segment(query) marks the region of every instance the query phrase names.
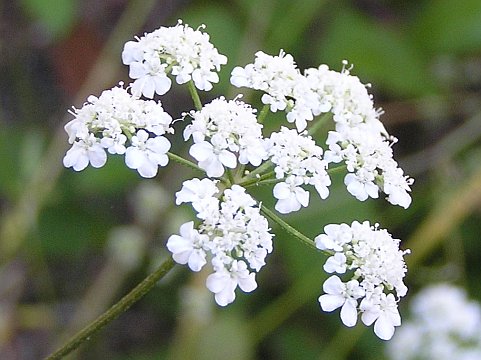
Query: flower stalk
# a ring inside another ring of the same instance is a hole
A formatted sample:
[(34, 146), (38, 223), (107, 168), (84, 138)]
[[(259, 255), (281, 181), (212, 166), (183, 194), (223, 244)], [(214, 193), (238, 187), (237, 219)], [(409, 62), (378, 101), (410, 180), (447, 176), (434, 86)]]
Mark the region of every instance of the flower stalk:
[(170, 256), (166, 261), (159, 266), (154, 272), (149, 275), (131, 291), (104, 313), (91, 323), (81, 330), (69, 340), (59, 349), (46, 358), (46, 360), (57, 360), (61, 359), (79, 347), (83, 343), (89, 340), (93, 335), (130, 308), (133, 304), (137, 302), (153, 288), (159, 280), (163, 278), (175, 265), (173, 260)]

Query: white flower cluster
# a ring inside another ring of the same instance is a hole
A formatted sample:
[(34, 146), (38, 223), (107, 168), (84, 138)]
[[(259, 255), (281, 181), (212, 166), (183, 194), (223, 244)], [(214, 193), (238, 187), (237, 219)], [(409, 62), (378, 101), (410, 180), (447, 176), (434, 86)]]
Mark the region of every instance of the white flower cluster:
[(423, 290), (412, 299), (411, 307), (412, 319), (404, 323), (387, 347), (387, 353), (392, 360), (428, 360), (432, 359), (443, 360), (477, 360), (481, 358), (481, 304), (468, 299), (465, 290), (449, 284), (437, 284)]
[(406, 208), (412, 203), (409, 193), (413, 180), (405, 176), (392, 156), (391, 144), (397, 140), (393, 137), (389, 136), (379, 118), (381, 112), (376, 110), (366, 85), (362, 84), (358, 77), (350, 75), (350, 70), (345, 68), (340, 72), (330, 70), (327, 65), (321, 65), (317, 68), (306, 69), (303, 75), (297, 68), (292, 57), (281, 52), (279, 56), (271, 56), (259, 51), (253, 64), (248, 64), (245, 68), (237, 67), (232, 72), (231, 83), (238, 87), (247, 87), (264, 91), (261, 102), (270, 105), (271, 111), (283, 110), (287, 111), (287, 120), (295, 123), (298, 131), (302, 132), (307, 126), (307, 121), (312, 121), (314, 117), (323, 113), (331, 112), (336, 125), (336, 130), (330, 132), (327, 141), (329, 149), (324, 155), (327, 163), (345, 161), (349, 173), (345, 176), (345, 183), (349, 192), (359, 200), (364, 201), (369, 197), (377, 198), (382, 190), (390, 203)]
[(63, 160), (64, 165), (78, 171), (85, 169), (89, 163), (96, 168), (102, 167), (106, 163), (107, 157), (106, 150), (111, 154), (125, 154), (125, 161), (127, 166), (138, 171), (141, 176), (148, 178), (154, 177), (157, 173), (158, 166), (165, 166), (168, 162), (167, 152), (172, 144), (162, 135), (172, 131), (171, 126), (172, 117), (164, 111), (160, 102), (142, 100), (130, 94), (123, 87), (115, 87), (103, 92), (99, 97), (91, 96), (81, 109), (76, 109), (71, 113), (76, 117), (64, 126), (69, 138), (69, 143), (73, 145), (67, 152)]
[[(206, 178), (202, 179), (195, 178), (184, 182), (181, 191), (176, 193), (176, 204), (191, 203), (202, 223), (195, 228), (192, 221), (182, 225), (180, 229), (180, 235), (173, 235), (168, 239), (167, 247), (173, 254), (174, 260), (181, 264), (186, 264), (194, 271), (200, 271), (207, 262), (209, 256), (214, 272), (207, 277), (206, 284), (208, 289), (215, 294), (215, 300), (219, 305), (224, 306), (234, 301), (235, 297), (235, 290), (238, 286), (245, 292), (252, 292), (257, 286), (255, 275), (265, 264), (265, 258), (272, 250), (272, 239), (273, 235), (269, 233), (268, 222), (260, 213), (260, 209), (256, 205), (256, 201), (246, 193), (243, 187), (236, 185), (224, 190), (222, 194), (217, 186), (217, 181)], [(220, 201), (215, 195), (221, 195)]]
[(292, 101), (288, 99), (293, 97), (293, 90), (298, 84), (300, 73), (296, 65), (292, 56), (281, 51), (279, 56), (272, 57), (259, 50), (255, 55), (256, 57), (254, 64), (248, 64), (245, 68), (239, 67), (234, 68), (231, 75), (231, 82), (234, 86), (241, 87), (247, 87), (266, 92), (262, 97), (262, 102), (269, 105), (272, 112), (279, 110), (290, 109), (293, 105)]
[[(323, 310), (329, 312), (341, 307), (341, 320), (347, 326), (354, 326), (357, 321), (358, 312), (360, 310), (362, 322), (368, 326), (374, 323), (374, 331), (378, 337), (387, 341), (394, 335), (394, 327), (402, 324), (396, 301), (407, 293), (407, 288), (403, 282), (406, 271), (406, 266), (402, 257), (410, 251), (400, 251), (399, 246), (400, 241), (394, 238), (385, 230), (371, 225), (366, 221), (362, 223), (355, 221), (350, 226), (346, 224), (329, 224), (324, 229), (325, 233), (315, 237), (316, 246), (322, 250), (330, 251), (333, 255), (328, 258), (323, 269), (328, 273), (344, 274), (348, 271), (352, 278), (344, 283), (337, 275), (333, 275), (326, 280), (323, 286), (324, 294), (319, 297), (319, 301)], [(396, 297), (392, 294), (394, 289)]]
[(208, 177), (221, 177), (224, 173), (224, 166), (232, 169), (237, 166), (237, 161), (242, 164), (251, 164), (258, 167), (267, 156), (262, 135), (262, 125), (258, 123), (253, 109), (247, 104), (239, 100), (228, 101), (221, 97), (204, 106), (201, 111), (193, 111), (189, 114), (193, 119), (192, 123), (185, 128), (184, 135), (185, 141), (192, 137), (194, 142), (189, 152), (199, 163), (199, 167), (205, 170)]
[[(313, 185), (322, 200), (328, 197), (331, 180), (328, 174), (328, 165), (345, 161), (348, 173), (344, 181), (349, 192), (361, 201), (379, 196), (379, 191), (385, 192), (388, 202), (407, 208), (411, 203), (410, 186), (413, 181), (405, 175), (394, 160), (391, 147), (395, 140), (384, 129), (366, 86), (346, 68), (339, 72), (331, 70), (325, 65), (300, 72), (292, 56), (281, 51), (277, 57), (257, 51), (254, 63), (232, 70), (231, 83), (238, 87), (247, 87), (263, 91), (262, 101), (266, 106), (257, 118), (256, 110), (236, 97), (233, 101), (220, 97), (201, 107), (195, 88), (208, 91), (219, 80), (217, 72), (228, 60), (209, 42), (209, 35), (179, 22), (175, 27), (163, 27), (125, 44), (122, 56), (123, 63), (129, 66), (129, 74), (133, 81), (126, 90), (121, 86), (104, 91), (98, 98), (91, 96), (81, 109), (74, 109), (74, 119), (65, 126), (71, 146), (64, 158), (64, 165), (79, 171), (89, 166), (102, 167), (107, 159), (107, 154), (125, 154), (126, 165), (148, 179), (157, 175), (158, 167), (167, 165), (171, 145), (164, 135), (173, 132), (171, 116), (164, 111), (160, 102), (140, 99), (142, 95), (149, 99), (170, 91), (173, 75), (178, 84), (193, 83), (190, 89), (198, 110), (184, 113), (184, 121), (192, 120), (183, 131), (184, 141), (193, 139), (189, 151), (208, 178), (187, 180), (176, 194), (176, 204), (190, 203), (196, 212), (197, 222), (191, 221), (181, 225), (178, 235), (172, 235), (166, 244), (176, 263), (187, 264), (192, 271), (199, 271), (209, 262), (213, 271), (207, 278), (206, 287), (214, 293), (216, 302), (222, 307), (234, 301), (236, 287), (248, 293), (257, 287), (255, 275), (265, 264), (266, 255), (272, 251), (272, 238), (266, 218), (260, 214), (260, 207), (245, 189), (249, 186), (275, 182), (273, 189), (277, 211), (286, 214), (308, 206), (310, 194), (305, 188)], [(359, 311), (365, 325), (374, 324), (374, 331), (381, 339), (389, 339), (401, 321), (396, 302), (408, 292), (403, 280), (406, 270), (403, 257), (408, 251), (399, 251), (399, 240), (393, 239), (388, 232), (370, 224), (354, 222), (350, 225), (326, 225), (325, 233), (315, 238), (316, 246), (330, 255), (323, 268), (329, 273), (350, 274), (351, 278), (345, 283), (335, 274), (326, 280), (323, 287), (326, 294), (320, 296), (319, 301), (323, 310), (332, 311), (340, 307), (342, 322), (348, 326), (355, 325)], [(306, 129), (309, 122), (322, 113), (332, 113), (335, 129), (327, 136), (327, 149), (318, 146)], [(288, 123), (295, 124), (295, 129), (283, 127), (264, 138), (262, 122), (270, 107), (271, 112), (285, 111)], [(177, 157), (180, 163), (195, 167), (190, 161)], [(274, 220), (276, 215), (265, 209)]]
[(273, 132), (267, 142), (267, 146), (270, 160), (275, 166), (274, 170), (277, 179), (285, 179), (274, 186), (273, 193), (274, 197), (278, 200), (275, 206), (276, 210), (284, 214), (299, 210), (302, 206), (307, 207), (309, 202), (309, 192), (302, 188), (301, 185), (314, 185), (321, 198), (324, 199), (328, 197), (329, 193), (328, 186), (332, 183), (327, 172), (327, 164), (322, 158), (323, 151), (321, 147), (317, 146), (313, 139), (305, 134), (300, 134), (295, 130), (282, 127), (280, 132)]
[(138, 95), (142, 94), (148, 98), (153, 98), (154, 93), (162, 95), (169, 91), (171, 86), (171, 81), (167, 74), (175, 75), (177, 84), (183, 84), (192, 80), (198, 89), (208, 91), (212, 89), (212, 83), (216, 83), (220, 80), (217, 73), (221, 66), (227, 63), (226, 56), (219, 54), (218, 50), (210, 43), (208, 34), (184, 25), (179, 21), (175, 27), (162, 27), (137, 39), (137, 41), (130, 41), (125, 44), (122, 54), (123, 63), (130, 66), (129, 76), (135, 80), (131, 86), (134, 94)]

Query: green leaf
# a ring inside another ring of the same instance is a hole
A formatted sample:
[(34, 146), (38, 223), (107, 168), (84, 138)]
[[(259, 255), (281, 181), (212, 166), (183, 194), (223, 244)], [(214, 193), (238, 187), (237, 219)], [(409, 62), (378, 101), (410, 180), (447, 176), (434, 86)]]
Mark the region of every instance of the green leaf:
[(427, 60), (423, 58), (422, 54), (408, 38), (400, 32), (386, 27), (386, 25), (374, 21), (351, 9), (347, 9), (339, 13), (327, 27), (325, 35), (319, 44), (317, 52), (321, 62), (325, 62), (335, 69), (340, 69), (342, 60), (345, 59), (354, 65), (353, 74), (358, 75), (363, 83), (373, 83), (374, 87), (398, 97), (414, 97), (435, 91), (435, 87), (426, 70), (427, 66)]
[(57, 38), (62, 36), (68, 32), (73, 24), (77, 16), (77, 12), (78, 4), (77, 0), (21, 0), (21, 3), (26, 13), (42, 24), (53, 38)]
[(426, 6), (418, 12), (417, 22), (413, 24), (412, 31), (413, 35), (424, 49), (434, 52), (463, 53), (470, 52), (479, 52), (481, 45), (481, 1), (477, 0), (463, 0), (459, 1), (443, 0), (425, 2)]

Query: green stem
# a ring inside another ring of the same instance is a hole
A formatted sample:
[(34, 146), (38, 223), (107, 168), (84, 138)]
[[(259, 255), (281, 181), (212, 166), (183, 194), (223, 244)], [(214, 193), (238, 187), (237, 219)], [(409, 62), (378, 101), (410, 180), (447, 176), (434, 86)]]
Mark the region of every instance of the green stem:
[(328, 174), (334, 174), (346, 169), (347, 166), (344, 164), (345, 165), (341, 165), (334, 168), (327, 169)]
[(202, 108), (202, 104), (196, 88), (192, 79), (187, 83), (189, 91), (189, 92), (191, 96), (194, 103), (194, 105), (197, 111), (200, 111)]
[(308, 134), (312, 136), (313, 135), (325, 124), (327, 120), (332, 119), (332, 113), (328, 112), (323, 114), (317, 119), (315, 119), (312, 121), (312, 125), (308, 130)]
[(243, 181), (240, 181), (238, 184), (244, 187), (248, 187), (254, 185), (258, 185), (267, 183), (278, 182), (284, 179), (276, 179), (272, 176), (276, 173), (273, 171), (269, 171), (271, 172), (266, 173), (261, 176), (255, 178), (247, 179)]
[(280, 226), (287, 232), (293, 236), (303, 244), (314, 250), (319, 251), (319, 250), (315, 245), (314, 241), (309, 238), (284, 221), (271, 210), (266, 207), (262, 204), (261, 208), (261, 212), (269, 218)]
[(257, 119), (258, 123), (261, 124), (262, 124), (266, 117), (269, 112), (270, 106), (268, 105), (264, 105)]
[(129, 293), (123, 297), (123, 298), (95, 320), (75, 335), (62, 347), (45, 359), (48, 360), (56, 360), (61, 359), (80, 346), (84, 342), (90, 339), (90, 337), (96, 333), (128, 309), (139, 300), (153, 288), (159, 280), (163, 278), (175, 265), (173, 260), (170, 256), (159, 268), (148, 276)]
[(264, 162), (263, 164), (256, 168), (247, 175), (242, 179), (240, 181), (242, 182), (248, 180), (246, 179), (251, 179), (256, 177), (256, 175), (262, 173), (266, 171), (273, 166), (275, 165), (269, 160), (269, 161)]
[(172, 160), (198, 171), (205, 173), (206, 172), (194, 163), (175, 154), (170, 152), (167, 152), (168, 157)]

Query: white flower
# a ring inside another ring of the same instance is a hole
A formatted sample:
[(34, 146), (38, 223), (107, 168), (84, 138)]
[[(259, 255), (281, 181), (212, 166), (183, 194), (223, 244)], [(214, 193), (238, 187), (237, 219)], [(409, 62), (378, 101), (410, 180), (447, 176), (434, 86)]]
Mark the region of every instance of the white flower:
[(283, 214), (287, 214), (291, 212), (298, 211), (302, 206), (307, 207), (309, 203), (309, 192), (308, 192), (299, 186), (303, 183), (302, 179), (293, 176), (289, 176), (285, 182), (278, 183), (274, 186), (273, 193), (274, 197), (279, 200), (276, 202), (275, 209)]
[(212, 83), (217, 83), (219, 79), (217, 73), (222, 65), (227, 64), (227, 58), (219, 53), (209, 41), (209, 35), (200, 30), (195, 30), (179, 21), (177, 25), (172, 27), (162, 27), (137, 39), (136, 42), (130, 41), (125, 44), (122, 54), (122, 60), (124, 64), (129, 66), (129, 76), (135, 80), (131, 86), (134, 94), (138, 95), (142, 94), (151, 99), (155, 93), (163, 95), (171, 88), (171, 80), (166, 76), (169, 72), (176, 77), (176, 83), (182, 84), (192, 80), (198, 89), (208, 91), (212, 89)]
[(274, 171), (278, 180), (286, 177), (285, 182), (278, 183), (274, 188), (274, 196), (280, 200), (276, 206), (277, 210), (285, 213), (299, 210), (301, 206), (307, 206), (309, 201), (309, 193), (300, 187), (301, 184), (307, 184), (314, 185), (322, 200), (328, 197), (329, 191), (328, 187), (331, 183), (327, 170), (327, 164), (322, 158), (323, 149), (315, 144), (311, 137), (304, 134), (298, 134), (297, 131), (281, 127), (281, 131), (272, 133), (267, 142), (267, 146), (270, 159), (275, 165)]
[(359, 174), (355, 175), (350, 173), (345, 176), (344, 182), (347, 187), (347, 190), (360, 201), (365, 201), (369, 196), (372, 198), (378, 198), (378, 189), (377, 185), (373, 183), (374, 178), (370, 179), (360, 178)]
[(344, 246), (352, 241), (353, 236), (350, 225), (344, 224), (329, 224), (324, 227), (325, 234), (321, 234), (315, 237), (315, 241), (316, 247), (322, 250), (333, 250), (337, 252), (343, 251)]
[(289, 104), (289, 99), (293, 94), (293, 89), (302, 77), (291, 54), (286, 54), (281, 50), (279, 56), (271, 56), (259, 51), (255, 54), (256, 58), (254, 63), (248, 65), (244, 68), (238, 67), (234, 68), (231, 75), (231, 82), (234, 86), (241, 87), (247, 87), (263, 91), (267, 93), (262, 96), (262, 102), (269, 105), (272, 112), (285, 109)]
[(254, 110), (248, 105), (239, 100), (228, 101), (221, 97), (204, 106), (201, 111), (193, 111), (189, 114), (193, 119), (192, 123), (187, 126), (184, 131), (184, 139), (193, 138), (194, 142), (189, 152), (199, 162), (199, 166), (206, 171), (209, 177), (221, 177), (224, 172), (224, 166), (235, 169), (238, 159), (241, 164), (250, 164), (257, 166), (267, 158), (267, 154), (261, 132), (262, 126), (257, 121)]
[(207, 277), (206, 285), (209, 290), (215, 294), (215, 300), (219, 306), (225, 306), (231, 303), (235, 300), (235, 290), (238, 286), (245, 292), (250, 292), (256, 289), (257, 285), (255, 278), (255, 273), (248, 271), (247, 266), (243, 261), (234, 260), (230, 265), (228, 269), (223, 267)]
[[(102, 167), (106, 161), (105, 148), (111, 154), (128, 154), (130, 167), (136, 168), (142, 168), (142, 173), (148, 177), (155, 176), (158, 168), (148, 164), (153, 163), (165, 165), (167, 159), (164, 155), (170, 145), (167, 139), (163, 138), (147, 140), (148, 134), (147, 131), (159, 136), (172, 131), (171, 126), (172, 118), (164, 111), (160, 102), (141, 100), (130, 94), (120, 86), (102, 92), (99, 97), (91, 96), (81, 109), (76, 109), (71, 113), (76, 117), (64, 126), (69, 138), (69, 143), (73, 144), (72, 149), (68, 151), (64, 159), (64, 165), (68, 167), (72, 166), (78, 171), (86, 167), (89, 162), (95, 167)], [(139, 146), (143, 147), (159, 154), (140, 154)], [(168, 147), (162, 156), (160, 149)], [(148, 161), (141, 161), (143, 157), (147, 157)], [(146, 139), (148, 144), (141, 145)]]
[[(368, 197), (377, 198), (379, 189), (388, 195), (387, 199), (391, 204), (409, 207), (411, 200), (409, 193), (413, 180), (404, 175), (392, 158), (391, 144), (397, 140), (389, 136), (379, 119), (382, 112), (374, 108), (372, 97), (367, 91), (368, 85), (362, 84), (358, 77), (351, 75), (346, 60), (341, 72), (330, 70), (327, 65), (321, 65), (317, 68), (307, 69), (302, 76), (292, 57), (281, 52), (279, 56), (270, 56), (260, 52), (256, 53), (255, 61), (244, 68), (235, 67), (231, 75), (231, 84), (240, 87), (247, 87), (263, 91), (262, 102), (269, 105), (272, 112), (285, 109), (287, 121), (295, 124), (299, 134), (306, 129), (308, 121), (313, 121), (314, 117), (330, 111), (336, 124), (336, 130), (329, 133), (327, 144), (329, 148), (325, 155), (326, 162), (335, 162), (345, 161), (349, 172), (345, 179), (348, 191), (358, 199), (364, 202)], [(328, 196), (327, 187), (330, 183), (317, 181), (317, 188), (322, 199)]]
[[(396, 299), (405, 296), (407, 292), (407, 288), (403, 282), (406, 271), (406, 266), (402, 257), (410, 251), (400, 251), (399, 246), (399, 240), (393, 239), (387, 231), (371, 225), (367, 221), (362, 223), (355, 221), (350, 226), (346, 224), (330, 224), (325, 227), (325, 233), (315, 237), (316, 246), (322, 250), (327, 250), (335, 253), (328, 258), (324, 266), (325, 271), (329, 273), (351, 274), (352, 279), (345, 284), (355, 281), (362, 290), (362, 295), (354, 298), (361, 300), (360, 305), (351, 301), (348, 306), (347, 314), (352, 313), (352, 305), (361, 312), (363, 324), (370, 326), (373, 322), (375, 334), (382, 339), (390, 339), (394, 332), (394, 327), (399, 326), (401, 321), (397, 307)], [(336, 303), (340, 307), (342, 297), (346, 297), (346, 285), (334, 275), (324, 290), (327, 294), (320, 297), (322, 309), (329, 312)], [(353, 316), (344, 315), (348, 318), (344, 323), (352, 324)]]
[(327, 259), (325, 264), (324, 265), (324, 270), (328, 273), (337, 273), (341, 274), (345, 273), (347, 266), (346, 262), (348, 258), (344, 255), (346, 254), (339, 253), (335, 253), (335, 254)]
[(157, 174), (158, 166), (165, 166), (168, 162), (168, 157), (166, 154), (170, 147), (170, 143), (164, 136), (158, 136), (153, 138), (149, 138), (149, 134), (143, 130), (139, 130), (136, 135), (132, 137), (132, 146), (126, 149), (125, 160), (126, 164), (129, 168), (137, 170), (142, 177), (151, 178)]
[(176, 204), (179, 205), (182, 203), (188, 202), (192, 203), (193, 208), (198, 212), (197, 217), (204, 220), (209, 218), (209, 221), (216, 222), (217, 220), (219, 201), (214, 195), (220, 192), (216, 185), (218, 181), (205, 178), (201, 180), (196, 178), (190, 180), (184, 181), (182, 188), (179, 192), (176, 193)]
[(204, 242), (208, 239), (207, 235), (203, 235), (193, 228), (193, 221), (181, 225), (180, 230), (180, 235), (174, 235), (170, 236), (167, 242), (167, 249), (172, 252), (174, 261), (180, 264), (187, 264), (192, 271), (200, 271), (202, 267), (206, 264), (206, 252), (202, 247)]
[(374, 322), (374, 333), (380, 338), (384, 340), (390, 340), (394, 334), (395, 326), (401, 326), (401, 319), (398, 310), (397, 303), (393, 294), (387, 294), (381, 293), (379, 297), (374, 296), (370, 298), (365, 298), (361, 301), (360, 308), (362, 312), (361, 319), (365, 325), (369, 326)]
[(64, 167), (72, 167), (76, 171), (80, 171), (86, 168), (89, 163), (95, 168), (99, 168), (106, 164), (107, 156), (105, 151), (93, 134), (91, 134), (86, 139), (74, 142), (71, 148), (67, 152), (63, 160)]
[(184, 181), (182, 188), (179, 192), (176, 193), (176, 204), (179, 205), (186, 202), (191, 202), (195, 210), (199, 211), (196, 207), (201, 205), (203, 201), (214, 196), (218, 191), (218, 189), (216, 185), (218, 181), (205, 178), (201, 180), (197, 178), (192, 178), (194, 179)]
[(224, 166), (231, 168), (235, 168), (237, 164), (237, 159), (234, 154), (227, 150), (215, 147), (207, 141), (203, 141), (198, 143), (193, 144), (188, 152), (199, 162), (199, 167), (205, 170), (209, 177), (221, 177), (224, 173)]
[(326, 294), (319, 296), (319, 302), (323, 310), (329, 312), (333, 311), (340, 307), (341, 307), (341, 311), (340, 315), (342, 321), (346, 326), (351, 327), (357, 323), (357, 299), (358, 299), (364, 296), (364, 291), (357, 281), (358, 280), (352, 280), (344, 284), (337, 275), (333, 275), (324, 282), (323, 289)]
[(143, 62), (131, 62), (130, 64), (129, 77), (136, 80), (131, 85), (132, 93), (137, 96), (143, 95), (148, 98), (153, 98), (155, 92), (159, 95), (163, 95), (169, 91), (171, 86), (171, 81), (165, 73), (166, 64), (161, 64), (160, 59), (153, 56), (148, 58)]
[(188, 226), (189, 233), (180, 236), (174, 235), (169, 239), (168, 248), (174, 255), (174, 260), (182, 264), (186, 264), (194, 248), (210, 258), (214, 273), (207, 278), (207, 286), (215, 295), (216, 302), (223, 307), (235, 300), (235, 291), (238, 285), (244, 292), (250, 292), (256, 288), (255, 275), (265, 264), (265, 258), (272, 250), (272, 236), (269, 232), (268, 222), (260, 213), (255, 201), (241, 186), (235, 185), (225, 190), (219, 199), (213, 196), (220, 192), (217, 186), (217, 182), (209, 179), (192, 179), (184, 183), (181, 191), (177, 193), (177, 203), (191, 202), (201, 222), (197, 229), (192, 229), (192, 224)]

